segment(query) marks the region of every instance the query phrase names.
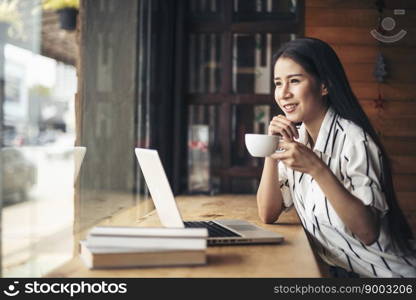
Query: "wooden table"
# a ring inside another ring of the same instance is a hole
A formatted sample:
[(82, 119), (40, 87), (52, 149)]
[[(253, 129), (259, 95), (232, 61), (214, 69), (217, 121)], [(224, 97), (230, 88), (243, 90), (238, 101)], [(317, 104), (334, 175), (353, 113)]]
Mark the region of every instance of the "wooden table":
[[(256, 200), (254, 195), (225, 195), (221, 196), (185, 196), (177, 197), (177, 202), (183, 218), (187, 220), (220, 219), (234, 218), (247, 220), (272, 231), (278, 232), (285, 237), (285, 241), (278, 245), (255, 245), (207, 247), (208, 264), (204, 266), (192, 267), (171, 267), (93, 270), (87, 269), (77, 255), (64, 265), (48, 274), (47, 277), (177, 277), (322, 277), (323, 275), (303, 229), (294, 210), (283, 214), (277, 223), (271, 225), (263, 224), (257, 214)], [(138, 218), (134, 207), (107, 220), (101, 224), (110, 225), (161, 226), (157, 214), (153, 211), (143, 217)]]

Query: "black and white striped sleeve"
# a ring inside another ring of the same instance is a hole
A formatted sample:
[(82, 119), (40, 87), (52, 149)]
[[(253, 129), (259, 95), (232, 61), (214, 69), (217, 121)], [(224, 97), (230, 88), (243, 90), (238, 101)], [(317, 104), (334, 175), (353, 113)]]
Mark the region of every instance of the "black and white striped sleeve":
[(280, 189), (282, 194), (283, 200), (283, 202), (285, 209), (283, 210), (287, 211), (291, 208), (293, 207), (293, 200), (290, 187), (289, 180), (287, 174), (287, 169), (285, 165), (280, 161), (278, 163), (278, 174)]
[(345, 144), (344, 150), (341, 159), (343, 159), (345, 168), (344, 173), (346, 177), (344, 182), (347, 188), (352, 194), (363, 202), (367, 206), (373, 207), (379, 210), (382, 216), (388, 211), (388, 207), (382, 187), (382, 163), (379, 154), (379, 148), (368, 135), (364, 135), (363, 139), (358, 138)]

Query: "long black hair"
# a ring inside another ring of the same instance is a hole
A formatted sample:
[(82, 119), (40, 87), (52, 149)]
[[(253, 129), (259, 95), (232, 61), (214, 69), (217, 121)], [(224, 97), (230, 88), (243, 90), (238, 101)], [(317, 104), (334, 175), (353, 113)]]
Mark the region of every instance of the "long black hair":
[(391, 164), (388, 156), (377, 134), (354, 94), (352, 90), (342, 65), (335, 51), (326, 43), (321, 40), (314, 38), (299, 38), (283, 44), (273, 57), (273, 67), (280, 57), (286, 57), (291, 59), (301, 65), (305, 71), (315, 78), (320, 85), (323, 84), (328, 90), (327, 100), (329, 105), (343, 118), (351, 121), (362, 128), (365, 133), (371, 136), (381, 152), (383, 176), (381, 184), (382, 184), (389, 208), (387, 213), (389, 233), (393, 242), (393, 246), (397, 249), (406, 254), (412, 252), (412, 248), (409, 240), (413, 238), (412, 231), (398, 204), (392, 178)]

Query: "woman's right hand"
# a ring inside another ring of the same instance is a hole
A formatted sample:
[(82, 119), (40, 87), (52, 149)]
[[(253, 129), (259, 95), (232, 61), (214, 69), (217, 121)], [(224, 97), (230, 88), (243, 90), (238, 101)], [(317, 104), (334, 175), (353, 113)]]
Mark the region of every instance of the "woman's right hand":
[(278, 115), (274, 117), (273, 118), (270, 123), (268, 129), (268, 134), (271, 135), (281, 135), (285, 140), (289, 141), (293, 141), (295, 137), (296, 138), (300, 138), (299, 137), (298, 131), (294, 123), (289, 120), (283, 115)]

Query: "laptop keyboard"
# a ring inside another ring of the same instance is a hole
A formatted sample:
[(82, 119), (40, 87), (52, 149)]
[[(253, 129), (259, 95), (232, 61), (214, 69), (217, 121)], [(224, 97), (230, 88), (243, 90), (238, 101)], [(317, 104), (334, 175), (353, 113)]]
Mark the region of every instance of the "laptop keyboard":
[(192, 228), (207, 228), (209, 237), (239, 237), (240, 235), (233, 232), (211, 221), (186, 221), (188, 222), (184, 222), (185, 227)]

